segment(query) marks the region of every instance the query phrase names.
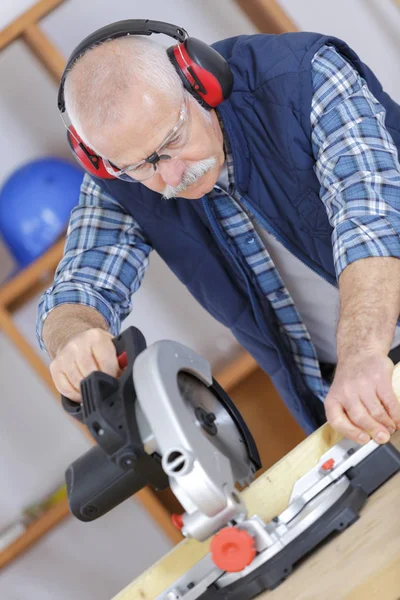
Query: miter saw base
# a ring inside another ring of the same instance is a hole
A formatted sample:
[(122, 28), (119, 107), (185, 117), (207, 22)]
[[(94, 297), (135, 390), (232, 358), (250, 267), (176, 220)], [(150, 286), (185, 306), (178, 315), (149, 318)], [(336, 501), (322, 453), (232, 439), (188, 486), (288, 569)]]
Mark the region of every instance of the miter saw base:
[(277, 555), (271, 558), (251, 574), (228, 587), (218, 589), (215, 585), (210, 586), (207, 591), (198, 598), (202, 600), (249, 600), (266, 590), (272, 590), (279, 586), (292, 572), (296, 564), (304, 558), (322, 542), (326, 540), (332, 533), (342, 531), (359, 519), (359, 513), (366, 501), (368, 496), (360, 487), (347, 490), (339, 501), (305, 532)]
[[(249, 600), (266, 590), (276, 589), (290, 574), (296, 565), (318, 546), (336, 532), (341, 532), (358, 520), (362, 508), (370, 495), (395, 474), (400, 471), (400, 453), (390, 444), (379, 446), (372, 441), (369, 445), (369, 449), (356, 445), (347, 449), (340, 448), (340, 452), (346, 451), (338, 467), (345, 473), (335, 478), (334, 469), (324, 477), (332, 478), (332, 482), (313, 497), (310, 489), (320, 486), (323, 478), (313, 481), (312, 486), (304, 492), (304, 496), (309, 495), (312, 499), (285, 521), (283, 516), (299, 501), (299, 497), (294, 497), (287, 510), (267, 524), (263, 524), (263, 530), (261, 534), (259, 527), (261, 520), (254, 517), (238, 524), (238, 528), (253, 534), (257, 547), (263, 544), (262, 535), (269, 539), (269, 546), (258, 552), (254, 560), (239, 573), (227, 573), (217, 569), (210, 554), (201, 561), (202, 566), (201, 570), (203, 581), (194, 578), (190, 580), (191, 571), (196, 574), (196, 566), (155, 600)], [(351, 467), (352, 457), (357, 451), (365, 453), (369, 452), (366, 457)], [(271, 556), (274, 546), (279, 543), (284, 547)], [(323, 468), (330, 465), (326, 459), (327, 453), (323, 458)], [(278, 537), (272, 541), (269, 536), (274, 530)], [(215, 579), (205, 588), (203, 583), (211, 578)], [(286, 544), (285, 538), (289, 533), (292, 539)], [(346, 460), (351, 465), (346, 470)], [(254, 569), (255, 562), (260, 564)], [(279, 526), (283, 530), (279, 534)]]

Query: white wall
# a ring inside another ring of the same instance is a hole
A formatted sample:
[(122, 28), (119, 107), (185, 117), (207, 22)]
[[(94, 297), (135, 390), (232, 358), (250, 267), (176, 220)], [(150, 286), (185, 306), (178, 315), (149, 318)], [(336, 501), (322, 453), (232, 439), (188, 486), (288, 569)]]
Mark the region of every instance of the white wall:
[(282, 6), (293, 19), (301, 30), (308, 31), (315, 31), (336, 36), (345, 40), (375, 72), (386, 90), (399, 102), (400, 98), (400, 79), (398, 74), (400, 51), (400, 10), (393, 0), (336, 0), (332, 2), (325, 0), (279, 0)]
[[(156, 529), (139, 506), (130, 501), (90, 526), (71, 519), (56, 529), (32, 550), (3, 573), (0, 582), (0, 597), (4, 600), (60, 600), (65, 598), (107, 600), (167, 550), (169, 543)], [(0, 426), (0, 478), (2, 482), (0, 498), (0, 527), (16, 517), (21, 507), (48, 491), (62, 479), (65, 466), (88, 447), (87, 441), (65, 417), (43, 385), (25, 364), (4, 336), (0, 335), (0, 371), (3, 393)], [(47, 154), (68, 155), (63, 129), (56, 111), (56, 86), (23, 46), (17, 42), (0, 54), (0, 79), (3, 83), (0, 95), (0, 127), (2, 134), (0, 149), (0, 183), (21, 162)], [(82, 38), (96, 28), (114, 20), (129, 18), (150, 18), (182, 24), (191, 34), (210, 42), (222, 37), (255, 31), (231, 0), (169, 0), (156, 0), (147, 4), (134, 0), (99, 0), (94, 1), (69, 0), (43, 21), (43, 28), (66, 57)], [(390, 0), (338, 0), (334, 3), (318, 0), (282, 0), (282, 4), (302, 29), (326, 32), (345, 38), (377, 72), (387, 90), (400, 100), (400, 82), (398, 76), (400, 14)], [(125, 323), (140, 326), (149, 342), (163, 338), (176, 339), (193, 347), (210, 359), (215, 366), (225, 361), (236, 349), (232, 336), (201, 309), (157, 257), (153, 256), (145, 282), (135, 297), (133, 315)], [(4, 25), (30, 4), (29, 0), (2, 0), (0, 8), (0, 26)], [(35, 301), (18, 312), (17, 323), (34, 344)], [(12, 270), (12, 260), (0, 249), (0, 278)]]

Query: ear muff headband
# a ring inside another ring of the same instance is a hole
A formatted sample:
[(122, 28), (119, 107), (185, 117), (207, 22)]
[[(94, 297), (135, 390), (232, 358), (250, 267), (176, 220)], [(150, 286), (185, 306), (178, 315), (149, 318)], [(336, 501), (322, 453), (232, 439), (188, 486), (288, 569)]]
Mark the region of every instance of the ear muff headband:
[[(85, 38), (74, 50), (70, 56), (61, 78), (58, 94), (58, 110), (63, 114), (65, 110), (64, 86), (66, 77), (76, 60), (91, 47), (104, 41), (130, 35), (141, 35), (164, 34), (174, 39), (179, 43), (167, 49), (167, 54), (187, 90), (203, 106), (208, 109), (214, 108), (230, 96), (233, 85), (233, 77), (230, 67), (224, 58), (209, 45), (195, 38), (191, 38), (183, 28), (167, 23), (148, 20), (125, 20), (110, 24), (97, 30)], [(86, 147), (77, 135), (73, 127), (68, 128), (68, 140), (72, 151), (79, 163), (92, 175), (99, 178), (113, 179), (112, 175), (108, 174), (101, 158)]]

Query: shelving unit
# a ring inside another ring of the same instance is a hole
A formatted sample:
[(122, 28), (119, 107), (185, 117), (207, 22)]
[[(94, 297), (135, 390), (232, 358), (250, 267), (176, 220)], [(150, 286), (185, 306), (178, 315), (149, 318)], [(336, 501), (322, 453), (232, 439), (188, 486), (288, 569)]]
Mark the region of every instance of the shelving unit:
[[(266, 375), (262, 373), (257, 364), (247, 353), (243, 352), (236, 360), (215, 377), (230, 394), (236, 402), (253, 432), (257, 430), (257, 422), (267, 419), (271, 426), (268, 440), (263, 432), (255, 436), (264, 464), (264, 469), (284, 455), (302, 439), (303, 435), (280, 400)], [(0, 328), (59, 401), (59, 395), (52, 381), (48, 367), (17, 327), (13, 318), (13, 313), (49, 285), (63, 253), (64, 241), (62, 237), (45, 254), (0, 287)], [(40, 20), (65, 0), (41, 0), (0, 32), (0, 51), (17, 39), (22, 39), (47, 70), (57, 85), (65, 65), (65, 59), (40, 28)], [(67, 500), (63, 500), (30, 526), (22, 536), (0, 554), (0, 569), (21, 554), (47, 532), (69, 515)], [(234, 0), (260, 30), (278, 33), (295, 30), (295, 26), (275, 0)], [(176, 501), (172, 494), (155, 492), (147, 487), (134, 496), (174, 544), (181, 541), (182, 537), (172, 524), (170, 516), (176, 509)], [(285, 419), (285, 440), (281, 439), (277, 425), (281, 419)], [(87, 430), (82, 428), (87, 436)]]
[(293, 32), (298, 31), (298, 27), (294, 22), (287, 14), (276, 0), (233, 0), (261, 33), (271, 33), (278, 34), (288, 32)]
[(59, 502), (45, 513), (43, 516), (28, 526), (23, 535), (17, 539), (4, 550), (0, 554), (0, 569), (7, 565), (24, 552), (37, 541), (46, 533), (66, 518), (69, 514), (69, 509), (68, 502), (66, 499)]

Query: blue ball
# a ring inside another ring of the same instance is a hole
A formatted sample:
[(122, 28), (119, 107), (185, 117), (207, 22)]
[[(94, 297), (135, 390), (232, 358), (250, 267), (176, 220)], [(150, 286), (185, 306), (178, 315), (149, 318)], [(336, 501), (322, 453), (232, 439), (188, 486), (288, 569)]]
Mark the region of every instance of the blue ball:
[(58, 158), (42, 158), (30, 162), (20, 167), (8, 178), (0, 191), (0, 232), (6, 244), (21, 268), (26, 266), (46, 251), (60, 236), (66, 228), (72, 208), (77, 205), (84, 172), (78, 167), (66, 160)]

